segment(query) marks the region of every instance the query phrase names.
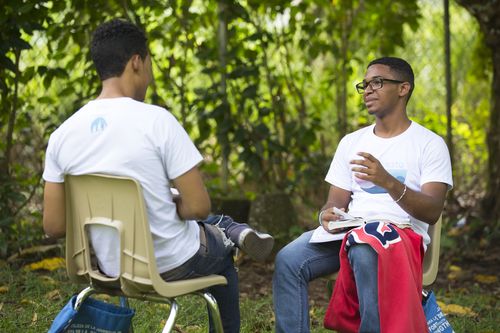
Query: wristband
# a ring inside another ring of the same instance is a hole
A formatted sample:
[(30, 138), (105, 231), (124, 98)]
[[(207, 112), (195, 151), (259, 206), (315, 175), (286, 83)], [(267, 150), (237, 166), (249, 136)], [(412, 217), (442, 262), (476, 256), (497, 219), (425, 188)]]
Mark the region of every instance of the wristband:
[(324, 209), (322, 212), (321, 210), (318, 216), (318, 220), (321, 227), (323, 225), (322, 222), (322, 216), (324, 212)]
[(406, 193), (407, 189), (406, 183), (404, 186), (404, 189), (400, 197), (396, 200), (393, 202), (397, 203), (403, 198)]

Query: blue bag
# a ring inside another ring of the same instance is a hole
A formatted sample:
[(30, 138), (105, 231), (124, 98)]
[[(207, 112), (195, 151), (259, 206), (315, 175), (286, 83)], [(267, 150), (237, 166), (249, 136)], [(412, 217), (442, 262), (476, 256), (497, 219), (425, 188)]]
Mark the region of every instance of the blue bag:
[(424, 296), (422, 302), (423, 307), (429, 330), (429, 333), (454, 333), (453, 329), (442, 311), (439, 307), (436, 301), (435, 294), (431, 291), (427, 292), (423, 291)]
[(85, 333), (96, 333), (100, 332), (113, 333), (128, 333), (131, 325), (131, 321), (136, 311), (129, 308), (119, 306), (94, 299), (89, 297), (85, 299), (76, 311), (75, 306), (77, 295), (74, 295), (55, 318), (48, 333), (74, 332)]

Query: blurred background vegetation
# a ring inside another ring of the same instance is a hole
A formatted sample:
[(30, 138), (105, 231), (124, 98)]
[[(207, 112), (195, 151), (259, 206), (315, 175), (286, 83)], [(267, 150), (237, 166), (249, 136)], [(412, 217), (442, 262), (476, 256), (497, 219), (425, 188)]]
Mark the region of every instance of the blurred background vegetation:
[[(353, 85), (362, 79), (367, 63), (377, 57), (388, 55), (405, 57), (412, 65), (416, 74), (416, 87), (408, 110), (411, 118), (446, 138), (453, 154), (455, 187), (448, 200), (444, 214), (446, 231), (455, 236), (447, 244), (457, 250), (477, 243), (486, 248), (499, 238), (500, 208), (496, 198), (500, 184), (500, 134), (496, 133), (500, 124), (500, 58), (498, 28), (499, 1), (484, 2), (469, 0), (452, 1), (442, 0), (294, 0), (242, 1), (86, 0), (2, 0), (0, 17), (0, 258), (44, 241), (41, 224), (42, 178), (44, 154), (49, 135), (61, 122), (99, 93), (100, 84), (89, 57), (89, 37), (97, 25), (111, 18), (121, 17), (140, 25), (149, 35), (155, 80), (145, 101), (166, 107), (180, 120), (206, 158), (203, 169), (211, 195), (215, 198), (256, 200), (267, 195), (282, 194), (289, 199), (296, 215), (285, 224), (285, 236), (289, 237), (315, 224), (316, 213), (326, 198), (328, 187), (323, 180), (340, 137), (373, 121), (367, 114)], [(446, 39), (445, 8), (449, 8), (451, 79), (448, 89), (446, 82)]]

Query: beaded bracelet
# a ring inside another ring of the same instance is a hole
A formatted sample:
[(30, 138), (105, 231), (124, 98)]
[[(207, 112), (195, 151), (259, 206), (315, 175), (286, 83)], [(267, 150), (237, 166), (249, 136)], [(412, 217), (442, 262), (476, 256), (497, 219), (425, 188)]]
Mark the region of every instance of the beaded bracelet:
[(406, 183), (404, 186), (404, 189), (400, 197), (396, 200), (393, 202), (397, 203), (403, 198), (406, 193), (407, 189)]

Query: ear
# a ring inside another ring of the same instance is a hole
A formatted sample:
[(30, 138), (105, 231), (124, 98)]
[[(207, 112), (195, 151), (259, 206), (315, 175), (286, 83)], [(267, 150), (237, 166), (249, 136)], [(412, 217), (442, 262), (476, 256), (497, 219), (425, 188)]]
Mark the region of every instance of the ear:
[(411, 85), (409, 82), (405, 82), (400, 85), (399, 95), (400, 97), (404, 97), (408, 95), (410, 91)]
[(132, 68), (134, 71), (138, 71), (140, 67), (141, 66), (143, 61), (140, 56), (139, 54), (135, 54), (131, 57), (130, 61), (132, 66)]

